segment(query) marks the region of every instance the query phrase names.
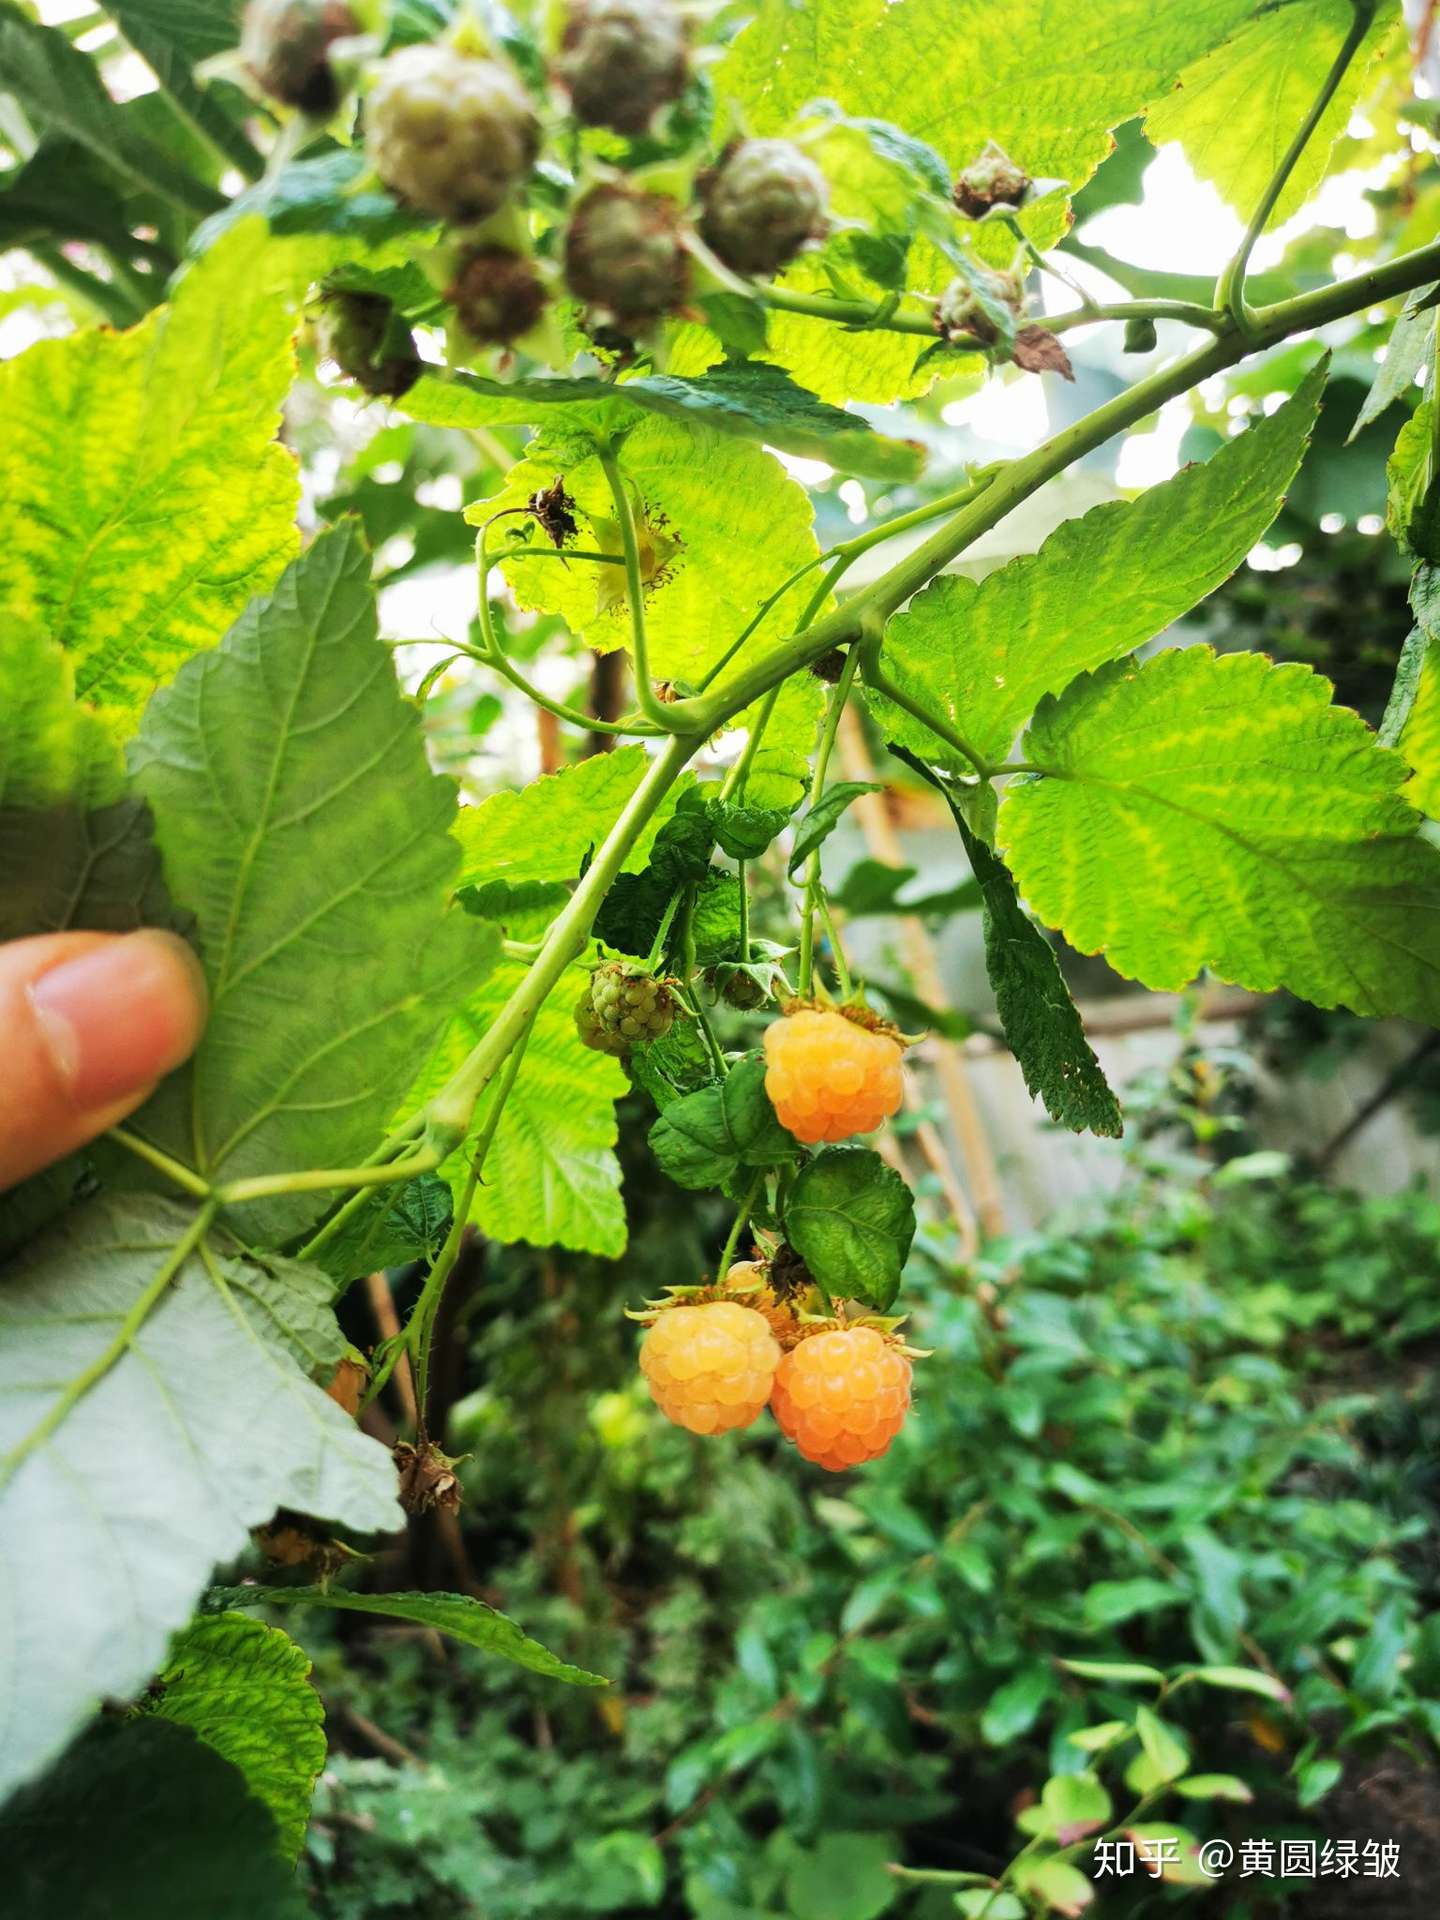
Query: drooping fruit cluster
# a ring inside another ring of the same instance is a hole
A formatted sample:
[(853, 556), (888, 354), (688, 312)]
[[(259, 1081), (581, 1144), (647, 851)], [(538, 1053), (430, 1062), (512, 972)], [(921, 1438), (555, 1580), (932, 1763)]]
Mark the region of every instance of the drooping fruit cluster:
[(623, 961), (610, 961), (597, 966), (575, 1009), (576, 1028), (585, 1046), (624, 1058), (637, 1046), (663, 1037), (671, 1029), (678, 1005), (669, 984), (642, 968)]
[(702, 185), (703, 210), (700, 235), (723, 262), (743, 274), (770, 274), (794, 258), (808, 241), (823, 233), (828, 197), (825, 179), (817, 166), (794, 144), (780, 139), (752, 139), (731, 146)]
[(594, 188), (577, 204), (565, 237), (565, 277), (571, 292), (601, 319), (628, 333), (646, 328), (683, 303), (689, 283), (689, 256), (684, 248), (679, 205), (666, 197), (607, 183)]
[(332, 360), (342, 373), (375, 397), (399, 398), (413, 386), (423, 367), (410, 332), (389, 299), (379, 294), (331, 289), (323, 293), (315, 328), (316, 347), (321, 357)]
[(557, 75), (570, 96), (572, 112), (581, 123), (629, 135), (645, 133), (662, 107), (679, 98), (690, 75), (686, 20), (668, 0), (579, 0), (571, 9), (562, 36)]
[(805, 1144), (840, 1141), (872, 1130), (897, 1111), (903, 1098), (902, 1049), (899, 1039), (888, 1029), (871, 1030), (838, 1010), (803, 1006), (772, 1023), (765, 1032), (766, 1090), (781, 1124)]
[(878, 1329), (864, 1324), (814, 1334), (801, 1340), (779, 1361), (770, 1404), (778, 1424), (804, 1457), (831, 1471), (839, 1471), (883, 1455), (903, 1423), (910, 1404), (911, 1359)]
[(472, 57), (450, 46), (434, 44), (403, 47), (385, 58), (366, 104), (366, 148), (378, 176), (395, 194), (419, 210), (453, 222), (477, 221), (496, 211), (533, 164), (539, 150), (540, 129), (531, 101), (515, 74), (495, 60)]
[(500, 245), (484, 245), (465, 250), (457, 262), (454, 279), (447, 292), (462, 327), (475, 341), (486, 344), (508, 344), (536, 327), (545, 309), (545, 287), (531, 261), (515, 249)]
[(329, 116), (339, 104), (340, 90), (328, 56), (334, 41), (359, 33), (357, 20), (345, 0), (250, 0), (243, 17), (240, 53), (243, 62), (264, 92), (279, 102), (315, 116)]
[(641, 1345), (640, 1365), (653, 1398), (668, 1418), (695, 1433), (712, 1434), (752, 1424), (769, 1400), (782, 1352), (762, 1314), (735, 1301), (715, 1300), (703, 1304), (675, 1306), (659, 1313)]

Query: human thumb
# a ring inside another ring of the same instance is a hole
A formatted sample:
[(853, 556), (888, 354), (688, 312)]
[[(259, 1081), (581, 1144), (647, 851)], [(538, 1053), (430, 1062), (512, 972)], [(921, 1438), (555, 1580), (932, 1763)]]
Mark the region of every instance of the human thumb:
[(182, 940), (166, 932), (146, 930), (124, 935), (74, 932), (34, 937), (0, 945), (0, 1189), (57, 1160), (124, 1118), (145, 1099), (157, 1081), (191, 1054), (199, 1038), (206, 1014), (206, 992), (198, 961)]

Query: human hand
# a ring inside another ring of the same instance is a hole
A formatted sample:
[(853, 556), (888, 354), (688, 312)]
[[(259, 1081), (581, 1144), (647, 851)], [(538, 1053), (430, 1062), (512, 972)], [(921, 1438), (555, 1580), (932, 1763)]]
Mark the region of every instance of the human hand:
[(184, 941), (169, 933), (145, 930), (125, 935), (77, 932), (32, 937), (0, 945), (0, 1190), (64, 1156), (117, 1123), (143, 1102), (159, 1079), (189, 1056), (200, 1038), (207, 1010), (206, 988), (197, 960)]

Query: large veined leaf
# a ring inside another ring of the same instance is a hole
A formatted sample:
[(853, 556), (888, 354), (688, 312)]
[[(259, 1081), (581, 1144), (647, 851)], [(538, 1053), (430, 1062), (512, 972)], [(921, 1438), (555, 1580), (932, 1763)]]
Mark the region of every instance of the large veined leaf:
[(310, 1680), (311, 1659), (285, 1633), (233, 1611), (195, 1620), (177, 1636), (143, 1708), (160, 1718), (188, 1727), (240, 1771), (251, 1793), (271, 1810), (282, 1855), (293, 1862), (303, 1843), (315, 1781), (325, 1763), (324, 1711)]
[[(493, 1240), (563, 1247), (615, 1257), (625, 1250), (626, 1229), (619, 1164), (614, 1151), (618, 1133), (614, 1104), (629, 1085), (617, 1061), (587, 1049), (578, 1038), (573, 1015), (585, 975), (575, 970), (566, 974), (534, 1019), (524, 1059), (490, 1150), (470, 1218)], [(507, 963), (459, 1010), (405, 1105), (412, 1107), (438, 1090), (481, 1038), (523, 976), (522, 967)], [(444, 1169), (458, 1196), (466, 1171), (462, 1152)], [(483, 1125), (493, 1090), (481, 1104), (475, 1126)]]
[[(1060, 526), (1035, 554), (1021, 555), (978, 583), (961, 575), (944, 576), (921, 593), (885, 630), (885, 666), (908, 693), (944, 714), (985, 759), (1001, 759), (1043, 695), (1058, 692), (1077, 674), (1128, 653), (1181, 616), (1226, 579), (1273, 521), (1305, 450), (1326, 374), (1322, 362), (1278, 411), (1220, 449), (1206, 465), (1190, 467), (1131, 502), (1110, 502)], [(962, 769), (968, 764), (919, 722), (881, 698), (871, 701), (889, 735), (927, 758)]]
[[(1173, 91), (1149, 111), (1146, 130), (1156, 146), (1178, 139), (1197, 175), (1213, 184), (1236, 211), (1248, 220), (1313, 102), (1357, 14), (1352, 0), (1288, 0), (1287, 4), (1262, 7), (1225, 42), (1186, 67)], [(1308, 199), (1323, 178), (1332, 146), (1342, 132), (1365, 85), (1369, 68), (1401, 21), (1398, 0), (1380, 0), (1361, 45), (1281, 193), (1270, 224), (1283, 222)]]
[(1031, 907), (1082, 952), (1103, 952), (1116, 970), (1153, 988), (1179, 989), (1208, 967), (1224, 980), (1262, 992), (1283, 987), (1322, 1006), (1440, 1021), (1440, 852), (1417, 834), (1420, 817), (1399, 792), (1407, 772), (1401, 756), (1382, 747), (1354, 712), (1332, 705), (1330, 684), (1305, 667), (1197, 648), (1166, 651), (1144, 666), (1116, 662), (1043, 705), (1025, 739), (1025, 755), (1045, 773), (1009, 788), (1000, 810), (999, 842)]
[(47, 1778), (18, 1793), (0, 1813), (0, 1843), (6, 1863), (6, 1920), (164, 1920), (304, 1920), (311, 1911), (295, 1876), (276, 1848), (274, 1824), (264, 1805), (249, 1792), (239, 1771), (187, 1728), (148, 1718), (104, 1723), (94, 1728)]
[(294, 549), (298, 483), (294, 459), (276, 440), (281, 403), (292, 376), (292, 302), (297, 290), (293, 256), (268, 242), (262, 224), (252, 221), (185, 274), (172, 303), (127, 332), (89, 331), (39, 343), (0, 368), (0, 409), (7, 426), (0, 448), (0, 487), (9, 533), (0, 556), (0, 603), (8, 617), (30, 621), (73, 652), (79, 693), (134, 717), (153, 687), (194, 651), (213, 645), (253, 593), (269, 587)]
[[(717, 86), (740, 100), (755, 132), (781, 131), (806, 102), (830, 98), (852, 113), (892, 121), (937, 147), (953, 169), (967, 164), (993, 138), (1034, 176), (1060, 178), (1077, 190), (1107, 155), (1110, 130), (1161, 96), (1185, 66), (1221, 41), (1252, 9), (1253, 0), (1188, 0), (1184, 6), (1157, 9), (1152, 0), (1108, 0), (1102, 16), (1060, 0), (1038, 0), (1022, 9), (998, 7), (985, 0), (818, 0), (799, 8), (784, 0), (764, 0), (719, 70)], [(1056, 201), (1050, 226), (1036, 235), (1042, 245), (1054, 241), (1063, 227), (1063, 205)]]
[[(804, 492), (763, 449), (718, 433), (652, 416), (625, 438), (619, 457), (636, 513), (644, 518), (641, 542), (652, 672), (659, 678), (692, 679), (713, 663), (772, 591), (816, 554), (810, 504)], [(504, 567), (522, 606), (558, 613), (588, 644), (607, 651), (629, 643), (630, 627), (621, 568), (518, 558)], [(501, 508), (517, 506), (561, 472), (580, 509), (582, 546), (620, 553), (612, 497), (598, 460), (570, 439), (557, 446), (543, 429), (498, 496), (467, 509), (467, 518), (479, 523)], [(771, 618), (779, 623), (802, 602), (810, 583), (801, 581)], [(493, 549), (502, 554), (504, 543), (502, 522)]]
[(487, 1652), (495, 1653), (542, 1676), (585, 1686), (608, 1685), (604, 1677), (566, 1663), (531, 1638), (503, 1613), (468, 1596), (438, 1592), (390, 1592), (370, 1594), (333, 1586), (272, 1587), (246, 1586), (213, 1590), (206, 1600), (210, 1606), (315, 1605), (406, 1621), (441, 1632)]
[(0, 1287), (0, 1521), (7, 1547), (0, 1569), (0, 1631), (8, 1656), (0, 1681), (0, 1793), (39, 1772), (106, 1696), (125, 1698), (144, 1686), (164, 1658), (170, 1635), (186, 1621), (214, 1563), (235, 1556), (253, 1528), (283, 1506), (370, 1533), (400, 1524), (393, 1463), (308, 1376), (336, 1363), (345, 1344), (328, 1306), (330, 1284), (316, 1270), (284, 1261), (254, 1262), (228, 1235), (213, 1232), (207, 1252), (176, 1261), (195, 1224), (192, 1211), (152, 1195), (101, 1197), (72, 1212), (16, 1255)]
[(829, 404), (799, 386), (780, 367), (749, 360), (714, 368), (695, 379), (657, 373), (617, 383), (590, 377), (499, 381), (472, 374), (424, 375), (401, 401), (401, 410), (419, 420), (451, 426), (544, 422), (552, 407), (605, 404), (617, 428), (636, 423), (647, 411), (826, 462), (850, 472), (895, 480), (914, 478), (924, 461), (921, 445), (879, 434), (861, 418)]
[(982, 896), (986, 964), (1005, 1038), (1015, 1056), (1030, 1094), (1042, 1099), (1052, 1119), (1075, 1130), (1117, 1137), (1124, 1131), (1120, 1106), (1088, 1041), (1053, 948), (1025, 913), (1017, 897), (1013, 877), (968, 822), (962, 805), (950, 786), (905, 749), (895, 752), (945, 794)]
[(124, 784), (123, 756), (110, 730), (93, 710), (75, 699), (73, 666), (59, 646), (31, 627), (8, 623), (0, 627), (0, 711), (6, 718), (0, 737), (0, 808), (39, 808), (67, 802), (83, 807), (104, 805), (119, 798)]
[[(368, 557), (354, 522), (321, 536), (285, 574), (272, 597), (252, 604), (219, 648), (195, 657), (151, 703), (132, 754), (135, 783), (152, 808), (170, 890), (198, 922), (197, 942), (211, 990), (210, 1022), (192, 1064), (166, 1082), (133, 1123), (141, 1133), (210, 1174), (243, 1175), (356, 1164), (372, 1150), (456, 996), (484, 976), (497, 948), (495, 931), (444, 904), (457, 859), (455, 786), (428, 770), (417, 709), (400, 694), (390, 653), (378, 643)], [(301, 1231), (325, 1204), (323, 1195), (288, 1195), (250, 1204), (237, 1214), (247, 1238), (276, 1244)]]

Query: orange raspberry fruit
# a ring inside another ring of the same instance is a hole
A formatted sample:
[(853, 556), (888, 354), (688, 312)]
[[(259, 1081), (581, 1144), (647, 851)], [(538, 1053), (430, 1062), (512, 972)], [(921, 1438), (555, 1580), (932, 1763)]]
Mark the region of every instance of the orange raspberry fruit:
[(910, 1403), (911, 1361), (876, 1329), (862, 1325), (820, 1333), (804, 1339), (783, 1357), (776, 1373), (770, 1408), (782, 1430), (806, 1458), (830, 1471), (839, 1471), (883, 1455), (904, 1422)]
[(903, 1097), (902, 1046), (888, 1034), (869, 1031), (835, 1011), (804, 1008), (772, 1023), (765, 1032), (766, 1090), (782, 1124), (804, 1144), (840, 1141), (872, 1130), (898, 1110)]
[(734, 1302), (714, 1301), (666, 1309), (659, 1314), (642, 1343), (639, 1362), (653, 1398), (668, 1419), (697, 1434), (713, 1434), (752, 1424), (769, 1399), (781, 1351), (761, 1313)]

